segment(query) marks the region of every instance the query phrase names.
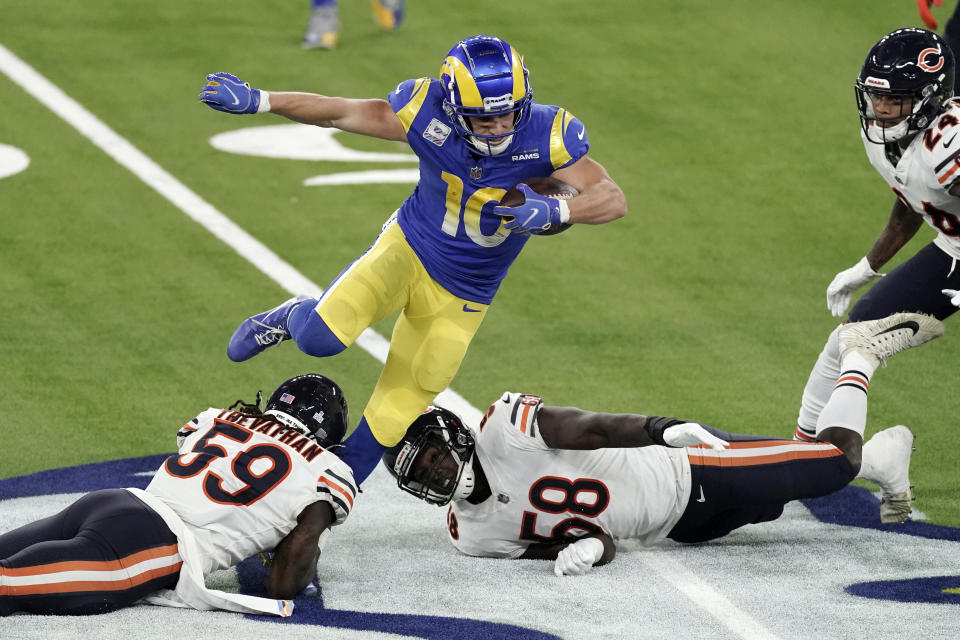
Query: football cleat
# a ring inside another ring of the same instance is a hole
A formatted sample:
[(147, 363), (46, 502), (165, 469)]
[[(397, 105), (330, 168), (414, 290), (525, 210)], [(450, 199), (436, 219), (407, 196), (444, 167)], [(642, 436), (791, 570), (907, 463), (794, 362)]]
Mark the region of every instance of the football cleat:
[(881, 501), (880, 514), (881, 522), (887, 524), (901, 524), (910, 516), (914, 497), (909, 478), (909, 465), (914, 445), (914, 435), (909, 428), (903, 425), (897, 425), (877, 433), (863, 445), (863, 460), (869, 462), (872, 472), (866, 478), (876, 483), (881, 488)]
[(371, 0), (371, 4), (375, 20), (384, 30), (397, 30), (401, 25), (404, 18), (405, 0)]
[(335, 4), (314, 7), (302, 42), (303, 49), (324, 49), (329, 50), (335, 48), (338, 42), (340, 24), (338, 12), (338, 8)]
[(850, 323), (842, 326), (839, 333), (840, 351), (840, 359), (850, 350), (858, 351), (877, 365), (886, 364), (886, 359), (904, 350), (921, 345), (942, 335), (944, 328), (942, 322), (931, 316), (918, 313), (896, 313), (882, 319)]
[(241, 362), (249, 359), (271, 346), (278, 344), (291, 337), (287, 325), (289, 316), (294, 307), (301, 301), (312, 299), (308, 296), (296, 296), (269, 310), (245, 319), (234, 332), (228, 343), (227, 350), (228, 357), (234, 362)]

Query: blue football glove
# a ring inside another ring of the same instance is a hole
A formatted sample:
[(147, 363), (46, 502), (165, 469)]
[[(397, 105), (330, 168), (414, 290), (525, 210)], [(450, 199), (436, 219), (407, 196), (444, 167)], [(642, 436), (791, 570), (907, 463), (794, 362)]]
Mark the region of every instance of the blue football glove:
[(199, 100), (214, 109), (228, 113), (241, 114), (248, 114), (257, 113), (261, 105), (261, 90), (253, 88), (249, 83), (244, 82), (234, 75), (223, 72), (206, 75), (207, 83), (199, 93)]
[(520, 184), (518, 188), (525, 198), (525, 203), (514, 207), (499, 206), (494, 209), (494, 213), (501, 216), (514, 218), (503, 225), (507, 229), (520, 233), (540, 234), (548, 230), (552, 227), (561, 225), (569, 220), (569, 207), (565, 201), (536, 193), (525, 184)]

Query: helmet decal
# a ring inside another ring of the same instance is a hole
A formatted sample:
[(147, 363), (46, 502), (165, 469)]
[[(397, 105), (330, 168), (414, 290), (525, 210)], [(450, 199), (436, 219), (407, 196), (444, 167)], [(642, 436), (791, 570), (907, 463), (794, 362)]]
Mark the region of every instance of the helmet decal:
[[(944, 57), (939, 49), (927, 48), (920, 52), (917, 62), (918, 66), (925, 71), (930, 72), (934, 72), (940, 70), (944, 64)], [(930, 62), (927, 57), (931, 55), (937, 56)]]
[(304, 432), (325, 448), (329, 448), (340, 443), (345, 437), (349, 419), (348, 407), (341, 388), (331, 379), (316, 373), (310, 373), (297, 376), (282, 383), (273, 393), (267, 403), (264, 414), (271, 416), (281, 423)]
[(885, 89), (890, 89), (890, 82), (885, 79), (876, 78), (872, 77), (868, 77), (864, 80), (864, 84), (870, 87), (875, 87)]

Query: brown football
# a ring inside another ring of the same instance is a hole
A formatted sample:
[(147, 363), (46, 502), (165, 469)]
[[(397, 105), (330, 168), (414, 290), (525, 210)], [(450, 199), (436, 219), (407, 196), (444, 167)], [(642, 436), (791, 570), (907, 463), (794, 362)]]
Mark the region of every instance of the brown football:
[[(516, 206), (522, 204), (526, 200), (518, 188), (519, 183), (525, 184), (538, 194), (561, 199), (569, 199), (579, 195), (579, 191), (573, 186), (552, 177), (532, 177), (524, 180), (510, 188), (500, 201), (501, 206)], [(569, 228), (572, 223), (565, 223), (537, 235), (554, 235)]]

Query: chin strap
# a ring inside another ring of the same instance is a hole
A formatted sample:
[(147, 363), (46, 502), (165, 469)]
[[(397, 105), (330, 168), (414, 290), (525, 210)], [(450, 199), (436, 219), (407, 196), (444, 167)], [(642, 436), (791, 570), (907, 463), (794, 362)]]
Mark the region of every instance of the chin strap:
[(473, 466), (473, 456), (466, 462), (452, 497), (455, 500), (460, 500), (468, 498), (473, 492), (476, 482), (476, 478)]

